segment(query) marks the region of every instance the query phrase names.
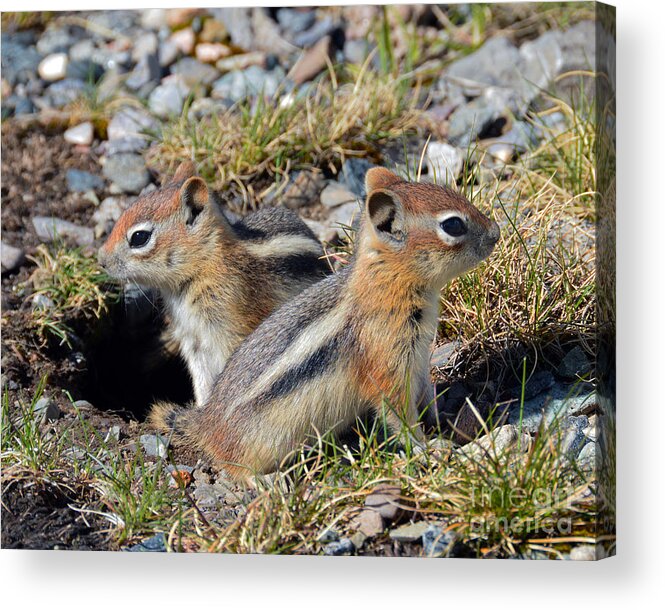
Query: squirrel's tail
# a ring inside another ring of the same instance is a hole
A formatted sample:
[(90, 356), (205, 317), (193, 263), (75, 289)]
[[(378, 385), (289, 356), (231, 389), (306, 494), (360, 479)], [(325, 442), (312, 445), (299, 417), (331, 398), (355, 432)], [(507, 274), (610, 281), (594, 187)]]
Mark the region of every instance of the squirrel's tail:
[(186, 436), (191, 423), (191, 416), (193, 408), (184, 407), (173, 403), (160, 401), (152, 405), (147, 420), (150, 426), (166, 434), (171, 435), (176, 438), (181, 438)]

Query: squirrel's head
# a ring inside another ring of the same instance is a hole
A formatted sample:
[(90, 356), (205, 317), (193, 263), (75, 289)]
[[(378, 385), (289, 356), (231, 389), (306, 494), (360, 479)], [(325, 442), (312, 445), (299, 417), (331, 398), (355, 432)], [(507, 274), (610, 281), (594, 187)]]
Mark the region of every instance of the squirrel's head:
[(500, 236), (498, 224), (480, 212), (463, 196), (450, 188), (431, 184), (406, 182), (385, 168), (371, 168), (366, 175), (367, 200), (361, 239), (361, 250), (370, 257), (381, 256), (394, 262), (429, 284), (442, 286), (455, 277), (473, 268), (490, 255)]
[(218, 200), (201, 178), (196, 176), (193, 163), (185, 162), (180, 165), (171, 181), (161, 188), (138, 198), (120, 217), (106, 241), (99, 251), (99, 262), (111, 276), (157, 288), (174, 289), (196, 272), (192, 267), (192, 253), (203, 254), (205, 247), (215, 247), (215, 235), (229, 226), (220, 209)]

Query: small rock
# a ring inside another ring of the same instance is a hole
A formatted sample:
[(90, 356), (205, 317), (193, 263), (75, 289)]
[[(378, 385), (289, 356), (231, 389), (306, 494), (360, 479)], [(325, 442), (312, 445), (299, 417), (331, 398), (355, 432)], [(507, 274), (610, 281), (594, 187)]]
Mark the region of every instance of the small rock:
[(313, 46), (303, 53), (293, 66), (288, 75), (291, 80), (298, 85), (310, 80), (326, 68), (328, 64), (332, 50), (332, 38), (327, 35), (322, 38)]
[(374, 166), (372, 163), (365, 159), (352, 157), (346, 160), (342, 167), (342, 175), (340, 179), (348, 188), (352, 192), (359, 198), (364, 200), (366, 196), (365, 185), (365, 177), (367, 170)]
[(407, 524), (392, 530), (389, 533), (389, 537), (393, 540), (401, 542), (415, 542), (421, 540), (424, 534), (429, 529), (429, 524), (425, 521), (418, 521), (420, 522)]
[(135, 91), (142, 90), (148, 85), (159, 80), (162, 73), (162, 68), (159, 61), (158, 55), (155, 53), (143, 55), (125, 82), (126, 86)]
[(204, 9), (190, 8), (180, 8), (176, 9), (166, 9), (166, 23), (170, 28), (175, 29), (188, 25), (193, 21), (195, 17), (202, 15), (204, 13)]
[(125, 549), (128, 552), (166, 552), (166, 542), (164, 534), (159, 533), (139, 543)]
[(365, 498), (365, 507), (371, 508), (379, 512), (380, 516), (388, 523), (393, 522), (404, 510), (400, 507), (403, 502), (401, 498), (401, 490), (398, 486), (385, 483), (376, 486), (369, 495)]
[(77, 400), (72, 403), (72, 406), (77, 410), (84, 411), (88, 410), (86, 411), (94, 410), (94, 407), (89, 401), (85, 400)]
[[(537, 371), (526, 380), (526, 384), (524, 388), (524, 399), (529, 400), (552, 388), (555, 384), (555, 379), (551, 372), (547, 371)], [(521, 400), (522, 394), (522, 386), (519, 385), (512, 388), (509, 393), (509, 397), (519, 399)]]
[(113, 442), (117, 442), (121, 439), (122, 433), (120, 426), (114, 425), (109, 428), (105, 437), (104, 440), (105, 443)]
[[(177, 49), (185, 55), (191, 55), (194, 49), (195, 41), (195, 36), (193, 31), (190, 27), (177, 31), (172, 34), (169, 40), (174, 44)], [(160, 61), (164, 58), (160, 57)]]
[(594, 561), (598, 559), (596, 551), (596, 547), (592, 545), (578, 545), (580, 546), (573, 547), (570, 552), (570, 559), (574, 561)]
[(38, 70), (39, 75), (44, 81), (52, 82), (63, 79), (67, 73), (68, 57), (66, 53), (54, 53), (46, 57), (39, 63)]
[(248, 97), (262, 95), (269, 98), (273, 98), (285, 76), (281, 68), (270, 71), (252, 64), (247, 70), (229, 72), (216, 81), (213, 86), (212, 97), (218, 99), (227, 99), (236, 102)]
[(85, 122), (70, 128), (64, 132), (64, 139), (71, 144), (85, 145), (89, 145), (92, 143), (94, 135), (94, 128), (91, 122)]
[(215, 19), (206, 19), (203, 24), (203, 26), (199, 35), (199, 41), (206, 43), (222, 43), (228, 40), (229, 36), (225, 25), (221, 22)]
[(560, 435), (559, 448), (560, 452), (571, 460), (575, 460), (587, 440), (583, 430), (588, 426), (588, 418), (585, 416), (578, 416), (576, 417), (568, 417), (562, 425)]
[(346, 187), (338, 182), (334, 181), (330, 181), (320, 194), (320, 201), (323, 206), (327, 208), (334, 208), (347, 203), (356, 203), (358, 197)]
[(300, 10), (289, 8), (281, 8), (277, 10), (276, 16), (278, 23), (285, 29), (293, 33), (303, 32), (313, 26), (316, 20), (316, 12), (310, 9)]
[(139, 441), (146, 455), (153, 457), (164, 457), (167, 455), (168, 443), (166, 439), (158, 435), (140, 435)]
[(251, 66), (256, 66), (264, 68), (266, 64), (266, 57), (265, 53), (258, 51), (236, 55), (226, 58), (221, 59), (216, 62), (216, 67), (221, 73), (225, 73), (233, 71), (240, 71), (245, 70)]
[(92, 219), (95, 224), (95, 237), (98, 238), (110, 232), (115, 224), (129, 204), (127, 199), (119, 197), (107, 197), (101, 203), (96, 211), (92, 214)]
[(510, 424), (506, 424), (491, 431), (489, 435), (485, 435), (472, 442), (468, 443), (459, 449), (460, 456), (468, 458), (476, 459), (487, 454), (497, 457), (505, 453), (509, 450), (521, 443), (521, 451), (527, 451), (530, 445), (530, 438), (528, 434), (524, 434), (520, 435), (517, 427)]
[(352, 541), (348, 538), (342, 538), (338, 541), (332, 542), (326, 545), (323, 550), (325, 555), (333, 556), (352, 555), (355, 551), (355, 547)]
[(164, 68), (169, 66), (175, 62), (180, 52), (179, 48), (175, 42), (169, 39), (159, 44), (158, 57), (160, 66)]
[(224, 100), (215, 100), (207, 97), (205, 98), (199, 98), (194, 100), (189, 107), (188, 112), (188, 118), (191, 120), (199, 120), (205, 117), (220, 115), (230, 108), (231, 104)]
[(339, 534), (334, 530), (330, 529), (326, 529), (322, 532), (321, 532), (317, 538), (317, 541), (321, 543), (326, 543), (333, 542), (339, 540)]
[(438, 346), (434, 349), (430, 358), (430, 366), (439, 368), (444, 367), (448, 364), (458, 351), (461, 345), (459, 341), (452, 341)]
[(98, 176), (86, 171), (74, 169), (69, 169), (66, 173), (66, 178), (67, 186), (70, 192), (84, 193), (90, 191), (100, 190), (104, 188), (104, 180)]
[(131, 107), (127, 107), (121, 109), (116, 113), (108, 124), (107, 133), (109, 140), (123, 139), (128, 138), (137, 138), (146, 141), (146, 132), (157, 129), (157, 121), (146, 111)]
[(370, 42), (364, 39), (359, 39), (357, 40), (345, 40), (343, 52), (346, 61), (352, 64), (363, 65), (372, 49)]
[(41, 419), (42, 423), (55, 421), (61, 417), (61, 411), (57, 404), (54, 401), (47, 397), (42, 397), (37, 401), (33, 407), (33, 412), (35, 416)]
[(83, 227), (67, 221), (54, 217), (34, 216), (32, 220), (33, 227), (39, 239), (44, 242), (51, 242), (58, 238), (70, 239), (80, 246), (91, 245), (94, 241), (94, 233), (92, 229), (87, 227)]
[(158, 30), (167, 25), (167, 9), (147, 9), (142, 11), (141, 12), (141, 27), (145, 29)]
[(355, 202), (342, 205), (334, 209), (328, 219), (331, 226), (336, 229), (338, 236), (343, 237), (351, 229), (353, 228), (354, 220), (360, 216), (361, 212), (360, 206)]
[(356, 550), (360, 550), (363, 546), (366, 541), (370, 536), (366, 534), (362, 531), (357, 531), (351, 536), (350, 540), (352, 544)]
[(85, 82), (79, 79), (66, 78), (49, 86), (45, 92), (45, 98), (52, 107), (57, 108), (62, 108), (75, 101), (81, 97), (86, 92), (86, 86)]
[(186, 84), (181, 76), (177, 75), (163, 79), (162, 84), (155, 88), (150, 95), (148, 101), (150, 109), (153, 113), (161, 118), (167, 118), (181, 113), (185, 100), (190, 92), (190, 87)]
[(137, 63), (146, 55), (154, 55), (158, 53), (159, 45), (159, 40), (157, 36), (154, 32), (147, 32), (140, 35), (134, 42), (132, 52), (132, 60)]
[(428, 176), (432, 176), (440, 184), (445, 184), (454, 183), (461, 172), (464, 164), (464, 155), (463, 151), (444, 142), (430, 142), (427, 148), (426, 157), (426, 161), (428, 169)]
[(23, 250), (5, 243), (6, 242), (0, 242), (0, 247), (1, 269), (2, 273), (10, 273), (15, 271), (22, 265), (25, 260), (25, 254)]
[(219, 71), (215, 68), (191, 57), (186, 57), (179, 60), (175, 65), (171, 67), (171, 73), (180, 77), (179, 81), (188, 87), (193, 87), (199, 84), (207, 86), (211, 85), (214, 81), (220, 77)]
[(600, 453), (596, 442), (589, 441), (582, 449), (577, 457), (577, 462), (580, 468), (587, 470), (594, 470), (599, 460)]
[(423, 550), (426, 557), (453, 557), (459, 554), (461, 545), (458, 541), (458, 535), (453, 531), (446, 531), (445, 533), (441, 527), (434, 525), (430, 525), (422, 535)]
[(293, 173), (290, 177), (290, 183), (278, 197), (281, 204), (291, 209), (297, 209), (311, 205), (316, 202), (325, 182), (321, 172), (306, 171), (304, 170)]
[(582, 347), (576, 346), (566, 354), (557, 369), (557, 373), (562, 377), (569, 379), (572, 379), (583, 376), (591, 370), (592, 366)]
[(332, 33), (337, 27), (337, 26), (331, 17), (327, 16), (317, 22), (310, 28), (306, 31), (300, 33), (293, 37), (293, 44), (299, 47), (310, 47), (312, 46), (325, 36)]
[(227, 45), (220, 43), (199, 43), (195, 49), (195, 56), (198, 61), (206, 63), (214, 63), (223, 58), (229, 57), (232, 53), (232, 51)]
[(32, 305), (32, 310), (50, 310), (54, 308), (55, 304), (53, 300), (44, 294), (40, 293), (36, 293), (31, 299)]
[(381, 533), (384, 529), (383, 519), (379, 511), (373, 508), (364, 508), (355, 520), (353, 525), (355, 529), (363, 533), (367, 537), (371, 537)]
[(124, 192), (138, 194), (150, 181), (150, 175), (141, 156), (133, 153), (121, 153), (107, 158), (103, 168), (104, 176), (115, 184)]

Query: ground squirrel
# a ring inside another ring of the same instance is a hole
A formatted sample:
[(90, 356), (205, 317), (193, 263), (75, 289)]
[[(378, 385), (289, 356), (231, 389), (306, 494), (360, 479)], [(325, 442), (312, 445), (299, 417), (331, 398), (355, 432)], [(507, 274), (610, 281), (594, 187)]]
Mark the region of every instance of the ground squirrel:
[(120, 217), (99, 253), (99, 261), (112, 277), (159, 289), (171, 321), (171, 333), (188, 367), (193, 382), (196, 404), (202, 404), (214, 381), (234, 349), (277, 307), (326, 275), (329, 269), (320, 242), (295, 213), (283, 208), (264, 208), (237, 222), (231, 222), (222, 210), (218, 198), (195, 173), (194, 163), (186, 162), (179, 166), (171, 182), (157, 190), (142, 196)]
[(162, 430), (172, 430), (185, 442), (201, 449), (236, 478), (274, 470), (287, 455), (309, 437), (351, 423), (355, 417), (371, 410), (381, 413), (386, 403), (393, 407), (386, 410), (386, 420), (393, 430), (405, 420), (416, 439), (423, 439), (418, 420), (420, 408), (434, 397), (429, 374), (429, 354), (437, 330), (440, 289), (450, 280), (476, 266), (491, 253), (499, 237), (499, 226), (472, 206), (461, 194), (442, 186), (406, 182), (384, 168), (372, 168), (366, 175), (367, 198), (352, 262), (341, 271), (312, 286), (272, 313), (234, 352), (201, 409), (186, 411), (166, 403), (154, 405), (150, 421)]

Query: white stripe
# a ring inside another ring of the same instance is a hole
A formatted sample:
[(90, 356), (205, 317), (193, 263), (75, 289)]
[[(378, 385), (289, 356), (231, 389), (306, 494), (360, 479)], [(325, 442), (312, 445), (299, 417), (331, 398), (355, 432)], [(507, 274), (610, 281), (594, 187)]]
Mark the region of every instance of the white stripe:
[(283, 235), (261, 243), (244, 242), (244, 245), (248, 252), (256, 257), (263, 258), (282, 256), (307, 252), (319, 255), (323, 254), (320, 244), (308, 237), (301, 235)]

